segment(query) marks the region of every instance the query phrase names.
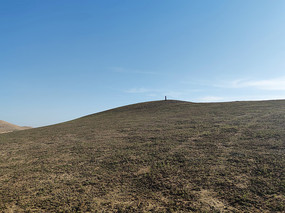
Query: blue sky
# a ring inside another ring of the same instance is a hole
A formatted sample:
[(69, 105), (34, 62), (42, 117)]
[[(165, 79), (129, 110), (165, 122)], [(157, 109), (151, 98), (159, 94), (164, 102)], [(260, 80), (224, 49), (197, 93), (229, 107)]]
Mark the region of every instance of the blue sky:
[(132, 103), (163, 99), (165, 95), (172, 99), (200, 102), (232, 101), (239, 100), (285, 99), (285, 0), (182, 0), (178, 1), (160, 0), (106, 0), (97, 1), (51, 0), (47, 1), (29, 0), (0, 1), (0, 119), (20, 125), (41, 126), (65, 121), (89, 114)]

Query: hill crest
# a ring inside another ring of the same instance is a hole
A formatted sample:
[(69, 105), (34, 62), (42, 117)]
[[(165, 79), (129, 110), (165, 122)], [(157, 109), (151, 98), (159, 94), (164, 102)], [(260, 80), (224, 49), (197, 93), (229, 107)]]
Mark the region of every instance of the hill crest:
[(26, 127), (18, 126), (14, 124), (12, 124), (8, 122), (1, 120), (0, 121), (0, 134), (3, 133), (5, 133), (19, 130), (23, 130), (31, 128), (32, 127)]

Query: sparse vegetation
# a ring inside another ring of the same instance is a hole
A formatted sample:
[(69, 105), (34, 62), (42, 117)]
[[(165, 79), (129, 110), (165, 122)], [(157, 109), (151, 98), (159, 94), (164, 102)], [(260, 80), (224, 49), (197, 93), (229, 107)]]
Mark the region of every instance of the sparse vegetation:
[(285, 134), (285, 101), (242, 102), (199, 104), (177, 101), (157, 101), (127, 106), (84, 117), (76, 120), (52, 126), (9, 133), (0, 135), (0, 212), (138, 212), (189, 212), (193, 211), (206, 212), (284, 212), (285, 172), (285, 152), (284, 148)]

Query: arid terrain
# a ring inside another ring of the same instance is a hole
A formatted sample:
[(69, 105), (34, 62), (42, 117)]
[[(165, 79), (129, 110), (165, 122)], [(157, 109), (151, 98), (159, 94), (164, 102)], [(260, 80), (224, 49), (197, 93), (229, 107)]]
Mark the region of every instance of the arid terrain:
[(0, 134), (0, 212), (285, 212), (285, 101), (232, 102), (228, 103), (194, 103), (170, 100), (143, 103), (126, 106), (83, 117), (72, 121), (45, 127)]
[(19, 130), (23, 130), (31, 128), (32, 127), (23, 127), (12, 124), (5, 121), (0, 120), (0, 134), (3, 133), (5, 133)]

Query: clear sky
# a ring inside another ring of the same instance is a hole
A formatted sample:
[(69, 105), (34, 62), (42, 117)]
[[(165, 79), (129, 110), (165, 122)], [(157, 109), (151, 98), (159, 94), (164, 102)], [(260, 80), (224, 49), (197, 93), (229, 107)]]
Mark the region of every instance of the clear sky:
[(275, 99), (285, 99), (285, 0), (171, 0), (50, 0), (46, 1), (32, 0), (2, 0), (0, 6), (0, 119), (19, 125), (42, 126), (60, 122), (123, 105), (146, 101), (163, 99), (166, 94), (171, 99), (199, 102)]

